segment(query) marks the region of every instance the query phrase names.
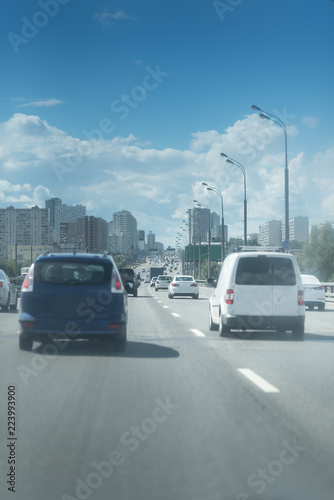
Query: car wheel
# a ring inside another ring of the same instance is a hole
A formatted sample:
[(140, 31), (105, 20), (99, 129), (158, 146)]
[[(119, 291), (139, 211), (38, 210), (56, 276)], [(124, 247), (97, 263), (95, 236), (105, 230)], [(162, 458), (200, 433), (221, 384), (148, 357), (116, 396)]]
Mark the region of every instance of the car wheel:
[(9, 293), (8, 298), (6, 305), (3, 306), (3, 308), (4, 312), (8, 312), (9, 311), (10, 303), (10, 295)]
[(32, 351), (33, 341), (31, 338), (24, 338), (20, 336), (19, 339), (19, 346), (20, 350), (27, 351)]
[(193, 297), (193, 299), (198, 299), (199, 297), (199, 295), (198, 294), (194, 294)]
[(299, 326), (293, 329), (292, 330), (292, 338), (293, 340), (302, 341), (304, 338), (304, 325), (300, 326)]
[(319, 312), (320, 311), (324, 311), (325, 309), (325, 304), (319, 304), (318, 307)]
[(133, 291), (133, 297), (137, 297), (138, 293), (137, 289), (136, 287)]
[(230, 328), (223, 324), (222, 316), (220, 317), (219, 330), (219, 335), (222, 336), (223, 336), (229, 333), (230, 332)]
[(127, 339), (126, 326), (123, 327), (123, 332), (119, 335), (116, 337), (111, 337), (111, 338), (114, 342), (114, 348), (116, 352), (124, 353), (127, 349)]
[(314, 306), (308, 306), (308, 309), (311, 310), (309, 311), (314, 310)]
[(17, 305), (18, 299), (16, 295), (16, 300), (14, 305), (10, 305), (10, 309), (13, 310), (17, 310)]
[(253, 332), (244, 330), (240, 330), (236, 332), (238, 337), (242, 339), (247, 339), (251, 337)]

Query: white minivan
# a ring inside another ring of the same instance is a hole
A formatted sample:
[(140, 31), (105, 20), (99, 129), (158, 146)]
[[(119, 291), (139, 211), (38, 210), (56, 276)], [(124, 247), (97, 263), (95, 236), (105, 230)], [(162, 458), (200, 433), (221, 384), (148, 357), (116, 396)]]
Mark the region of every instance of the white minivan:
[(304, 336), (305, 310), (303, 287), (299, 267), (293, 255), (283, 252), (263, 250), (257, 251), (245, 251), (230, 254), (224, 261), (216, 287), (209, 301), (209, 326), (211, 330), (218, 330), (223, 335), (233, 329), (237, 330), (238, 337), (248, 338), (253, 330), (267, 330), (274, 329), (281, 332), (291, 331), (294, 340), (302, 340)]

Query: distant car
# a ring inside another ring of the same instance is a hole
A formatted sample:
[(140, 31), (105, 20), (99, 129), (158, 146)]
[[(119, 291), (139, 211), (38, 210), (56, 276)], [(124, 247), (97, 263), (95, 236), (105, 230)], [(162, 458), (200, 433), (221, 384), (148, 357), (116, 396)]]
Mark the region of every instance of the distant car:
[(152, 287), (155, 286), (155, 283), (157, 279), (157, 277), (153, 277), (150, 282), (150, 286)]
[(197, 283), (192, 276), (186, 275), (180, 275), (174, 277), (168, 288), (168, 298), (172, 299), (177, 296), (190, 296), (194, 299), (199, 299), (199, 288)]
[(163, 289), (167, 290), (169, 285), (172, 280), (172, 277), (168, 275), (159, 275), (155, 283), (155, 291), (160, 291), (158, 290)]
[(0, 301), (1, 311), (7, 312), (11, 309), (17, 309), (17, 290), (14, 284), (10, 280), (4, 270), (0, 270)]
[(325, 291), (319, 280), (313, 275), (309, 275), (301, 274), (302, 282), (304, 290), (304, 298), (305, 306), (312, 310), (317, 307), (319, 311), (324, 311), (325, 307)]
[(19, 318), (20, 329), (19, 340), (20, 349), (28, 351), (32, 349), (34, 341), (42, 342), (49, 342), (55, 339), (73, 340), (77, 339), (114, 341), (115, 347), (120, 351), (125, 351), (127, 343), (127, 294), (118, 270), (114, 261), (110, 255), (56, 253), (39, 256), (31, 267), (22, 285)]
[(149, 277), (145, 277), (144, 282), (145, 283), (150, 283), (150, 278)]

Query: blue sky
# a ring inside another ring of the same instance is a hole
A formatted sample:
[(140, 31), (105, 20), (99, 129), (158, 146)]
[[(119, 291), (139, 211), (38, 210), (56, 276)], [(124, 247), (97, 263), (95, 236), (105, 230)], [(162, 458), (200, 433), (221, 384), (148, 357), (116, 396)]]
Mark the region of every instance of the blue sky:
[(1, 4), (0, 52), (2, 61), (0, 137), (0, 207), (44, 205), (44, 200), (52, 196), (60, 197), (67, 204), (85, 203), (89, 214), (111, 220), (113, 211), (128, 209), (137, 218), (138, 228), (155, 232), (158, 241), (173, 245), (186, 210), (198, 199), (220, 213), (220, 197), (203, 189), (201, 182), (206, 181), (220, 188), (224, 196), (225, 220), (231, 236), (243, 235), (243, 194), (241, 172), (232, 169), (218, 156), (221, 150), (244, 165), (247, 173), (249, 232), (257, 232), (259, 224), (267, 220), (284, 220), (284, 135), (279, 127), (258, 117), (249, 107), (254, 104), (281, 117), (287, 126), (290, 181), (290, 216), (309, 215), (311, 224), (334, 219), (334, 102), (333, 98), (334, 78), (334, 1), (288, 0), (157, 1), (20, 0)]

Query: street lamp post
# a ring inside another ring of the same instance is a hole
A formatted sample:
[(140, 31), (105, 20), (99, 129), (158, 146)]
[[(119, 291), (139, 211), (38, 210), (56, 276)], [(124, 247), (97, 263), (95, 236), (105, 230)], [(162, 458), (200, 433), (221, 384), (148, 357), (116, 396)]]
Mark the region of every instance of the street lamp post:
[(216, 193), (220, 196), (221, 200), (222, 214), (222, 226), (221, 245), (221, 261), (223, 264), (223, 262), (225, 258), (225, 251), (224, 232), (224, 217), (223, 200), (223, 196), (221, 191), (205, 182), (202, 182), (202, 185), (206, 186), (207, 189)]
[(285, 240), (289, 242), (289, 175), (287, 153), (287, 132), (286, 127), (284, 123), (280, 118), (275, 115), (263, 110), (259, 107), (255, 105), (251, 105), (251, 109), (258, 111), (260, 111), (259, 118), (266, 119), (272, 121), (281, 127), (284, 133), (285, 141)]
[(226, 158), (226, 162), (234, 165), (238, 167), (242, 171), (244, 179), (244, 245), (247, 246), (247, 205), (246, 184), (246, 174), (245, 169), (241, 163), (229, 157), (225, 154), (224, 153), (220, 153), (221, 156)]
[(208, 207), (204, 204), (196, 200), (193, 201), (198, 204), (199, 207), (202, 207), (207, 209), (208, 211), (208, 224), (209, 222), (208, 229), (208, 278), (211, 278), (211, 255), (210, 250), (211, 230), (211, 215), (209, 207)]

